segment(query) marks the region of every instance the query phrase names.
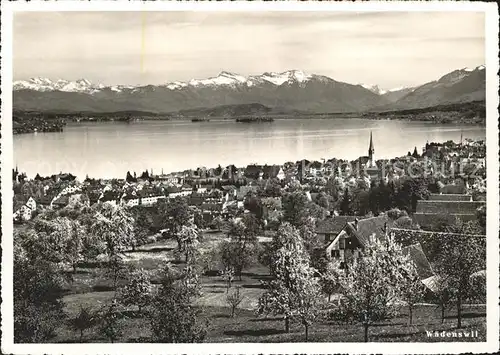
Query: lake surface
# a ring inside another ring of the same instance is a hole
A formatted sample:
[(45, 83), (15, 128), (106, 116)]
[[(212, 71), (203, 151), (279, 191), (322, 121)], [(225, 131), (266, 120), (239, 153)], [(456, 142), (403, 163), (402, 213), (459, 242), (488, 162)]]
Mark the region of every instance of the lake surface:
[(143, 121), (130, 123), (104, 122), (68, 124), (62, 133), (41, 133), (14, 135), (14, 163), (31, 178), (39, 172), (42, 176), (61, 172), (70, 172), (80, 177), (125, 178), (127, 171), (140, 173), (146, 169), (153, 169), (153, 173), (180, 171), (203, 166), (212, 167), (234, 164), (239, 167), (253, 163), (266, 164), (276, 164), (303, 159), (315, 160), (334, 158), (353, 159), (367, 154), (370, 132), (372, 130), (376, 158), (390, 158), (403, 155), (417, 147), (419, 154), (427, 141), (442, 142), (449, 140), (459, 141), (462, 132), (464, 138), (485, 139), (486, 131), (485, 127), (453, 125), (439, 125), (423, 122), (366, 120), (350, 118), (346, 119), (281, 119), (271, 123), (249, 124), (226, 121), (197, 122)]

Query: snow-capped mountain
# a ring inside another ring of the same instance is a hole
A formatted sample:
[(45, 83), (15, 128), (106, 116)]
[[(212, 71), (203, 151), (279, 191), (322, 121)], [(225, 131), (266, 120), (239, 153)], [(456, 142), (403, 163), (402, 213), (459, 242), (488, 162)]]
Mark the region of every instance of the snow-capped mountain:
[[(164, 84), (139, 86), (125, 85), (106, 86), (83, 79), (72, 81), (60, 79), (35, 78), (14, 82), (13, 89), (14, 108), (47, 111), (53, 110), (76, 111), (99, 111), (103, 112), (127, 110), (138, 110), (154, 112), (169, 112), (204, 107), (213, 107), (221, 105), (248, 104), (260, 104), (268, 106), (321, 113), (328, 112), (362, 111), (378, 107), (390, 107), (394, 103), (395, 107), (420, 107), (431, 106), (443, 100), (452, 102), (484, 97), (485, 87), (484, 65), (471, 70), (466, 68), (448, 73), (438, 80), (415, 88), (382, 89), (378, 86), (362, 84), (356, 85), (337, 81), (326, 76), (311, 74), (298, 70), (290, 70), (282, 72), (266, 72), (262, 74), (245, 76), (223, 70), (216, 76), (202, 79), (168, 82)], [(475, 82), (472, 86), (467, 86), (467, 82)]]
[(36, 77), (38, 78), (32, 78), (28, 80), (15, 81), (13, 84), (13, 90), (21, 90), (25, 89), (39, 91), (53, 91), (74, 92), (78, 92), (93, 93), (98, 91), (104, 88), (105, 86), (101, 84), (92, 84), (89, 80), (85, 79), (80, 79), (75, 81), (71, 81), (60, 79), (54, 81), (50, 79), (46, 78)]
[[(260, 75), (252, 75), (247, 77), (237, 74), (223, 71), (215, 77), (211, 77), (204, 79), (192, 79), (186, 82), (174, 81), (159, 86), (173, 90), (181, 90), (187, 87), (192, 87), (196, 88), (205, 87), (213, 87), (224, 86), (235, 87), (243, 84), (249, 87), (265, 83), (269, 83), (277, 86), (281, 86), (285, 83), (303, 83), (313, 78), (313, 75), (309, 75), (299, 70), (291, 70), (280, 73), (272, 72), (267, 72)], [(113, 86), (106, 86), (102, 84), (94, 84), (90, 81), (86, 79), (80, 79), (76, 81), (71, 81), (60, 79), (54, 81), (50, 79), (37, 77), (26, 80), (15, 81), (13, 85), (14, 90), (56, 91), (73, 92), (94, 93), (106, 89), (116, 92), (121, 92), (127, 89), (132, 90), (140, 86), (127, 86), (123, 85)]]
[(485, 100), (486, 88), (485, 90), (486, 79), (485, 74), (486, 70), (484, 64), (472, 69), (468, 68), (458, 69), (444, 75), (436, 81), (432, 81), (414, 88), (407, 94), (397, 100), (393, 106), (396, 108), (416, 108), (433, 106), (441, 104), (455, 103), (481, 100)]

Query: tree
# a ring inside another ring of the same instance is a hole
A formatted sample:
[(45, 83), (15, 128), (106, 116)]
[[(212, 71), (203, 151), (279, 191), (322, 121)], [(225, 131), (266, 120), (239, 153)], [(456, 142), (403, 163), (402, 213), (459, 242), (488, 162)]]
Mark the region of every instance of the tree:
[(452, 296), (449, 290), (446, 288), (447, 286), (443, 279), (439, 276), (435, 276), (434, 281), (433, 295), (434, 295), (441, 312), (441, 323), (444, 323), (445, 315), (445, 311), (451, 306), (452, 302)]
[(295, 226), (300, 226), (304, 218), (307, 217), (307, 210), (308, 200), (306, 194), (300, 191), (286, 193), (282, 198), (282, 202), (284, 214), (284, 220), (290, 223)]
[(226, 301), (230, 307), (231, 311), (231, 318), (233, 318), (235, 314), (235, 310), (238, 306), (243, 300), (244, 296), (240, 294), (240, 288), (242, 287), (237, 286), (234, 291), (230, 293), (229, 290), (226, 296)]
[(22, 238), (25, 242), (24, 246), (27, 252), (31, 254), (49, 261), (57, 263), (63, 263), (72, 267), (73, 273), (76, 272), (76, 265), (83, 257), (83, 247), (84, 229), (78, 221), (65, 217), (56, 217), (50, 220), (46, 220), (47, 215), (41, 214), (35, 221), (33, 230), (28, 230)]
[(317, 203), (319, 206), (327, 210), (329, 210), (330, 206), (330, 202), (328, 196), (325, 192), (321, 192), (318, 196)]
[(104, 275), (108, 277), (112, 280), (113, 289), (116, 290), (119, 279), (126, 276), (128, 270), (126, 265), (123, 260), (122, 255), (116, 254), (109, 257), (108, 261), (104, 270)]
[(348, 189), (346, 188), (345, 187), (341, 202), (339, 207), (341, 215), (348, 215), (346, 216), (352, 215), (351, 204), (351, 202)]
[(253, 214), (245, 214), (241, 220), (232, 220), (228, 234), (231, 238), (230, 242), (225, 241), (221, 243), (219, 247), (222, 263), (225, 268), (233, 268), (240, 281), (242, 276), (242, 270), (254, 264), (257, 258), (257, 246), (258, 248), (257, 236), (260, 231), (260, 226), (256, 218)]
[(482, 230), (482, 233), (480, 234), (486, 234), (486, 206), (480, 206), (476, 211), (476, 215), (478, 223)]
[(197, 213), (195, 214), (194, 215), (194, 224), (197, 228), (202, 229), (206, 227), (206, 223), (204, 219), (203, 218), (203, 214), (201, 213)]
[(183, 225), (181, 229), (178, 234), (178, 240), (180, 247), (180, 251), (184, 252), (185, 256), (186, 263), (188, 263), (192, 257), (196, 254), (197, 250), (197, 246), (199, 242), (199, 237), (200, 239), (198, 228), (194, 225)]
[(281, 197), (281, 186), (280, 182), (276, 179), (269, 179), (271, 180), (267, 180), (265, 184), (263, 194), (262, 192), (263, 197)]
[(339, 288), (342, 296), (345, 300), (344, 305), (349, 308), (349, 312), (363, 324), (365, 343), (369, 338), (369, 328), (373, 322), (392, 316), (394, 309), (394, 303), (398, 295), (396, 286), (400, 276), (398, 272), (397, 261), (403, 255), (400, 246), (393, 242), (390, 237), (385, 243), (378, 240), (370, 241), (363, 251), (362, 255), (342, 267), (339, 261), (332, 263), (332, 267), (339, 281)]
[(315, 230), (316, 230), (316, 226), (315, 221), (312, 217), (307, 217), (309, 218), (304, 219), (303, 224), (299, 228), (299, 232), (305, 247), (311, 257), (314, 255), (314, 250), (318, 249), (323, 247), (323, 244)]
[(188, 286), (189, 282), (186, 282), (185, 278), (190, 276), (186, 273), (180, 273), (167, 264), (163, 270), (160, 288), (154, 299), (147, 316), (149, 320), (154, 341), (164, 343), (189, 343), (202, 342), (206, 335), (206, 325), (199, 320), (200, 310), (192, 305), (194, 295)]
[(305, 341), (308, 341), (309, 328), (314, 323), (320, 312), (320, 288), (317, 280), (314, 276), (314, 271), (311, 268), (304, 276), (301, 281), (297, 283), (298, 288), (296, 292), (298, 297), (298, 303), (296, 307), (296, 316), (304, 327), (305, 333)]
[(150, 230), (152, 223), (150, 217), (145, 208), (141, 206), (137, 206), (134, 210), (135, 214), (134, 218), (133, 231), (132, 247), (134, 251), (136, 247), (140, 245), (146, 244), (147, 238), (150, 234)]
[(105, 305), (101, 311), (99, 328), (98, 329), (99, 333), (108, 339), (113, 344), (118, 338), (122, 336), (123, 332), (123, 322), (122, 320), (123, 316), (118, 308), (118, 303), (116, 299), (114, 299), (107, 305)]
[(398, 190), (396, 201), (397, 207), (410, 211), (415, 211), (416, 207), (417, 201), (421, 199), (427, 199), (430, 193), (427, 186), (428, 182), (426, 178), (416, 178), (408, 177), (403, 181), (401, 186)]
[(480, 271), (486, 269), (486, 255), (485, 238), (477, 236), (481, 230), (477, 223), (471, 222), (464, 223), (458, 220), (452, 225), (448, 229), (449, 234), (443, 234), (441, 237), (441, 247), (438, 253), (438, 257), (435, 262), (434, 269), (439, 276), (443, 279), (443, 286), (450, 291), (457, 309), (457, 327), (461, 329), (462, 323), (462, 305), (467, 299), (471, 299), (474, 295), (471, 275)]
[(258, 314), (284, 314), (286, 332), (289, 332), (290, 320), (296, 318), (304, 325), (307, 338), (309, 328), (317, 313), (317, 303), (319, 292), (319, 286), (314, 277), (314, 269), (309, 266), (309, 257), (304, 247), (298, 231), (290, 223), (283, 223), (273, 239), (271, 249), (271, 263), (270, 268), (273, 279), (267, 285), (267, 290), (259, 299)]
[(351, 211), (357, 215), (364, 216), (368, 214), (370, 210), (370, 196), (369, 191), (361, 188), (356, 188), (352, 194)]
[(169, 230), (171, 235), (178, 241), (178, 248), (180, 252), (182, 248), (182, 241), (180, 241), (179, 233), (184, 225), (186, 225), (190, 222), (192, 215), (189, 209), (189, 207), (185, 199), (177, 197), (170, 200), (164, 204), (160, 206), (160, 214), (164, 217), (162, 225)]
[(85, 331), (94, 327), (96, 323), (96, 316), (94, 312), (91, 307), (87, 306), (80, 306), (79, 313), (73, 318), (69, 319), (70, 326), (75, 332), (79, 332), (80, 337), (79, 342), (82, 343), (84, 334)]
[(232, 269), (241, 281), (242, 275), (242, 271), (255, 263), (257, 258), (256, 251), (257, 253), (257, 243), (254, 241), (244, 241), (233, 240), (229, 241), (224, 241), (219, 245), (222, 265), (223, 265), (224, 269)]
[(224, 225), (224, 221), (221, 216), (216, 216), (212, 222), (212, 224), (216, 230), (220, 232), (222, 229)]
[(115, 255), (126, 247), (133, 245), (133, 233), (134, 221), (128, 210), (124, 207), (118, 205), (116, 206), (106, 202), (105, 203), (99, 204), (95, 213), (91, 230), (94, 235), (105, 243), (106, 248), (106, 252), (109, 257)]
[(142, 308), (146, 306), (150, 300), (152, 295), (152, 285), (149, 276), (144, 269), (135, 270), (130, 276), (128, 283), (119, 290), (119, 300), (124, 306), (134, 305), (138, 306), (139, 313), (142, 313)]
[(321, 288), (323, 293), (328, 296), (328, 303), (331, 299), (331, 295), (335, 292), (339, 290), (339, 282), (338, 275), (336, 271), (329, 262), (325, 271), (321, 274), (320, 283)]
[(413, 312), (415, 305), (423, 299), (425, 291), (425, 287), (419, 276), (415, 265), (408, 255), (401, 255), (400, 253), (398, 260), (396, 260), (398, 267), (399, 279), (397, 283), (399, 298), (407, 304), (409, 315), (409, 325), (412, 325), (413, 317)]
[(245, 199), (244, 204), (244, 208), (248, 210), (258, 219), (262, 219), (264, 211), (263, 208), (262, 201), (260, 197), (253, 194), (249, 194)]
[(64, 317), (62, 297), (64, 281), (61, 275), (61, 270), (54, 264), (36, 255), (29, 255), (22, 245), (23, 241), (18, 238), (14, 238), (14, 263), (13, 292), (14, 314), (14, 341), (22, 343), (38, 343), (46, 341), (55, 336), (55, 331), (60, 325)]
[(231, 288), (232, 282), (234, 279), (234, 271), (233, 267), (229, 266), (226, 266), (220, 273), (224, 281), (226, 282), (227, 286), (227, 291)]

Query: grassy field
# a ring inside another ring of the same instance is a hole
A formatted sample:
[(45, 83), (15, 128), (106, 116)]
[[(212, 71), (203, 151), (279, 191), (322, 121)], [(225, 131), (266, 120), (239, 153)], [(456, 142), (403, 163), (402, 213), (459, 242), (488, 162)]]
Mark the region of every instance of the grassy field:
[[(280, 317), (258, 317), (255, 313), (259, 297), (264, 291), (260, 282), (269, 279), (269, 272), (267, 268), (259, 265), (243, 272), (242, 280), (235, 279), (233, 286), (241, 286), (241, 294), (245, 297), (237, 310), (234, 318), (230, 317), (230, 310), (226, 302), (226, 285), (220, 276), (202, 276), (202, 296), (195, 302), (202, 310), (202, 317), (210, 321), (206, 342), (304, 342), (304, 328), (298, 324), (292, 324), (289, 334), (284, 332), (284, 320)], [(434, 305), (420, 305), (414, 312), (414, 325), (408, 325), (407, 309), (402, 308), (398, 316), (390, 320), (373, 325), (370, 329), (370, 341), (383, 342), (416, 341), (484, 341), (486, 332), (485, 325), (485, 315), (486, 311), (484, 306), (466, 307), (463, 312), (464, 329), (479, 330), (479, 338), (455, 338), (439, 339), (427, 337), (426, 330), (453, 330), (456, 326), (456, 310), (449, 310), (443, 325), (440, 319), (440, 310)], [(95, 309), (112, 299), (115, 293), (109, 279), (105, 277), (98, 265), (87, 265), (78, 269), (64, 299), (65, 310), (69, 317), (76, 315), (81, 305), (91, 306)], [(173, 254), (176, 247), (175, 241), (161, 241), (139, 248), (133, 252), (127, 252), (124, 259), (127, 264), (144, 268), (154, 274), (165, 261), (174, 261)], [(337, 324), (324, 320), (319, 320), (309, 330), (309, 341), (320, 342), (363, 342), (363, 327), (358, 324)], [(128, 310), (124, 319), (124, 333), (119, 342), (149, 342), (150, 332), (147, 320), (137, 315), (136, 310)], [(55, 342), (79, 342), (79, 335), (63, 324), (58, 330)], [(220, 234), (210, 234), (205, 236), (201, 247), (205, 249), (213, 247), (226, 236)], [(94, 331), (87, 331), (84, 336), (84, 342), (108, 342)], [(183, 267), (183, 262), (174, 262), (179, 267)]]

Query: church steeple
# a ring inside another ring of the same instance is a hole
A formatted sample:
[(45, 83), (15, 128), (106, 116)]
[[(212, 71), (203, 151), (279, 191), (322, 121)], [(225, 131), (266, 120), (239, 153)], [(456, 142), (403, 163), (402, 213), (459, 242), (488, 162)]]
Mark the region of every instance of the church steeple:
[(368, 154), (369, 160), (369, 164), (370, 166), (374, 166), (375, 165), (374, 156), (374, 147), (373, 142), (372, 133), (370, 130), (370, 140)]

